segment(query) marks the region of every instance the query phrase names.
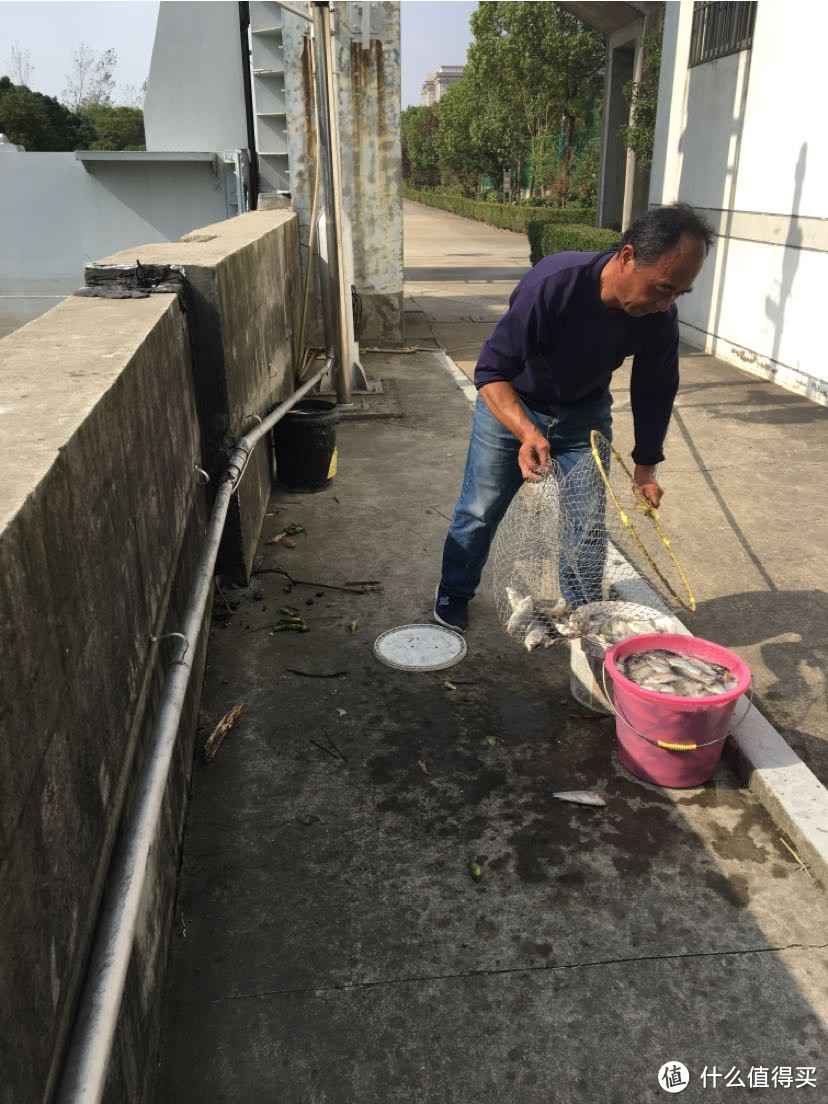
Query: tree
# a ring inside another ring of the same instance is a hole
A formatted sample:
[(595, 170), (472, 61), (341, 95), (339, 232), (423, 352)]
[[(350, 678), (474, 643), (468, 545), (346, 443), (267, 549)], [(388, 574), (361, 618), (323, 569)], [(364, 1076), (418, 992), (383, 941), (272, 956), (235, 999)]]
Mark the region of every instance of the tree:
[(120, 100), (120, 105), (139, 109), (143, 110), (147, 89), (148, 81), (146, 80), (137, 88), (130, 84), (123, 86), (121, 93)]
[(135, 107), (103, 105), (88, 106), (75, 113), (55, 99), (15, 84), (5, 75), (0, 80), (0, 131), (6, 134), (11, 142), (22, 145), (29, 152), (64, 152), (82, 148), (120, 150), (145, 149), (143, 113)]
[(562, 131), (564, 140), (556, 164), (567, 188), (576, 125), (590, 121), (600, 87), (604, 53), (604, 38), (556, 3), (513, 3), (498, 0), (480, 5), (470, 19), (475, 41), (470, 45), (465, 76), (476, 90), (478, 102), (486, 108), (474, 126), (478, 135), (519, 181), (530, 150), (534, 151), (533, 161), (544, 162)]
[(52, 151), (70, 151), (82, 144), (83, 125), (81, 120), (53, 97), (47, 97), (24, 86), (14, 83), (5, 75), (0, 80), (0, 131), (4, 132), (13, 143), (23, 145), (26, 150), (35, 152)]
[(80, 114), (90, 128), (91, 132), (88, 148), (95, 150), (143, 150), (145, 146), (145, 138), (143, 112), (138, 108), (127, 106), (98, 105), (84, 108)]
[(637, 166), (644, 170), (649, 170), (652, 160), (662, 49), (662, 29), (650, 30), (644, 37), (643, 46), (644, 55), (641, 81), (630, 81), (621, 89), (631, 108), (631, 123), (621, 129), (621, 135), (626, 147), (635, 153)]
[(34, 69), (29, 49), (23, 50), (15, 43), (11, 46), (10, 56), (6, 63), (8, 74), (14, 84), (30, 87)]
[(435, 140), (442, 184), (460, 188), (467, 195), (474, 195), (480, 174), (488, 174), (498, 179), (509, 162), (499, 154), (499, 136), (502, 130), (498, 113), (498, 103), (487, 90), (465, 76), (449, 88), (439, 103), (439, 129)]
[(401, 116), (401, 132), (404, 178), (415, 187), (427, 187), (436, 185), (439, 181), (435, 139), (439, 126), (437, 105), (422, 105), (406, 107)]
[(71, 53), (71, 70), (66, 74), (67, 86), (63, 93), (63, 100), (76, 112), (85, 107), (111, 104), (115, 86), (114, 71), (117, 64), (117, 52), (110, 48), (98, 54), (82, 42), (79, 47)]

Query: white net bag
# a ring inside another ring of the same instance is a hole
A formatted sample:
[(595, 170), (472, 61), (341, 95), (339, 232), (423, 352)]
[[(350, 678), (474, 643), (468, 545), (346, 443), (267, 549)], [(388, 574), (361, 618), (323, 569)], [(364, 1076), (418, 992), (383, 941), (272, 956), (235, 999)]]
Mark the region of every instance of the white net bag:
[(494, 548), (494, 590), (499, 617), (508, 634), (530, 651), (550, 646), (564, 638), (580, 637), (600, 651), (628, 635), (665, 630), (667, 623), (662, 616), (676, 600), (673, 588), (665, 584), (665, 550), (673, 554), (658, 525), (655, 537), (650, 532), (655, 511), (642, 509), (645, 544), (629, 519), (640, 503), (623, 464), (617, 482), (609, 481), (610, 458), (619, 456), (601, 434), (593, 434), (593, 452), (587, 452), (565, 476), (553, 460), (547, 476), (539, 483), (525, 483), (511, 503), (497, 531)]

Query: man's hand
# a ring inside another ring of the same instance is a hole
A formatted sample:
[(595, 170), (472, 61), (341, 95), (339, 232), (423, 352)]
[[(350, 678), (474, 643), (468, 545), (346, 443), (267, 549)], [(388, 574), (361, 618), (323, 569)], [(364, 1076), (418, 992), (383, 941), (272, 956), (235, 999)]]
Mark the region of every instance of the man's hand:
[(658, 508), (664, 492), (657, 480), (657, 465), (648, 466), (636, 464), (634, 471), (634, 482), (641, 495), (651, 506)]
[(550, 450), (548, 441), (528, 416), (522, 406), (518, 395), (507, 381), (495, 381), (480, 388), (480, 394), (493, 416), (522, 443), (518, 453), (518, 462), (522, 477), (530, 482), (540, 482), (548, 473), (549, 454)]
[(524, 437), (518, 453), (518, 462), (523, 479), (528, 481), (538, 483), (548, 474), (548, 468), (550, 447), (547, 439), (538, 431), (534, 429), (534, 432)]

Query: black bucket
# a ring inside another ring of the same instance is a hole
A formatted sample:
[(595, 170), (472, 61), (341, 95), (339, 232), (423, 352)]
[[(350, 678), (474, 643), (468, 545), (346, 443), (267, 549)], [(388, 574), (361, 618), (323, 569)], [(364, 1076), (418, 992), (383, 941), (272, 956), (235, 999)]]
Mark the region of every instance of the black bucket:
[(337, 455), (336, 448), (336, 424), (340, 418), (334, 402), (318, 399), (306, 399), (297, 403), (274, 428), (274, 445), (276, 461), (276, 477), (280, 486), (297, 493), (316, 493), (329, 487), (336, 472)]

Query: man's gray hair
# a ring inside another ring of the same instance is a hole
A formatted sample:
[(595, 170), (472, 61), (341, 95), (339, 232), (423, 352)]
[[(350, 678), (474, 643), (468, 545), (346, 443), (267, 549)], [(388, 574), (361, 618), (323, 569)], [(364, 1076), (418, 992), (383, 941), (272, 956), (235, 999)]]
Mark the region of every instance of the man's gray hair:
[(673, 205), (653, 208), (632, 222), (622, 237), (619, 249), (628, 243), (634, 248), (636, 268), (657, 262), (659, 258), (676, 247), (682, 237), (687, 236), (695, 239), (704, 245), (705, 255), (709, 250), (715, 235), (711, 225), (687, 204), (679, 203)]

